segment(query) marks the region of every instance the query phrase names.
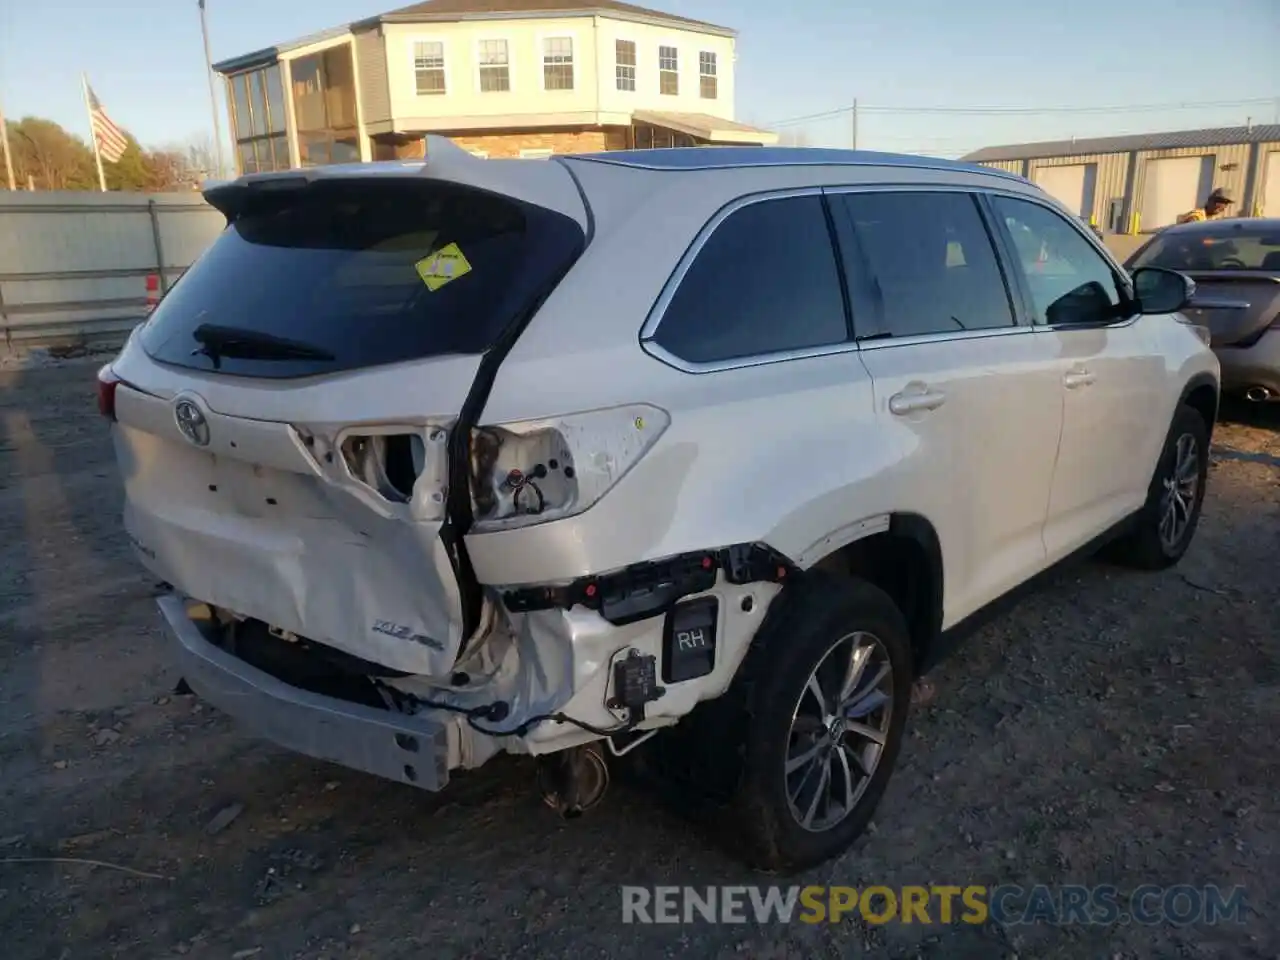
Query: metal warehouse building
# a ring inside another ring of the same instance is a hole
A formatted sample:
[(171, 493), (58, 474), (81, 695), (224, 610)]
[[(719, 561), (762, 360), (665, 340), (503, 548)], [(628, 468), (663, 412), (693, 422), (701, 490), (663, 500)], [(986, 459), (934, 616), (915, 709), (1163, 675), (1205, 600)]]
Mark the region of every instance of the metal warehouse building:
[(1178, 215), (1199, 206), (1214, 187), (1224, 188), (1235, 202), (1234, 215), (1280, 216), (1280, 124), (1273, 124), (1024, 144), (983, 148), (963, 159), (1024, 175), (1091, 222), (1114, 234), (1149, 232), (1173, 223)]

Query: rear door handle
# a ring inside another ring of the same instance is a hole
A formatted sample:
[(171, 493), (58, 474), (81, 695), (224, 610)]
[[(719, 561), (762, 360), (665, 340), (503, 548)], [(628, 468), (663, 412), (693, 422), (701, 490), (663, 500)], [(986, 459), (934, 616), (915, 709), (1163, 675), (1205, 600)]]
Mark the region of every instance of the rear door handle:
[(936, 410), (947, 400), (944, 392), (927, 390), (920, 391), (904, 391), (891, 396), (889, 400), (889, 410), (896, 415), (904, 415), (917, 412)]
[(1092, 385), (1095, 381), (1095, 377), (1092, 373), (1085, 369), (1075, 369), (1064, 374), (1063, 379), (1064, 385), (1069, 389), (1075, 389), (1080, 387)]

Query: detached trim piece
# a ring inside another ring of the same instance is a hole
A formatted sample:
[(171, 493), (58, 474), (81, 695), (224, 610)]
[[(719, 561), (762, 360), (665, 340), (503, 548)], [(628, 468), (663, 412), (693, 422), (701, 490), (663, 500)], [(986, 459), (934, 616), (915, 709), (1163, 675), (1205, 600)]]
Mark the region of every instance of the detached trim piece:
[(297, 753), (332, 762), (433, 792), (441, 790), (449, 781), (448, 731), (445, 724), (427, 715), (412, 716), (374, 708), (307, 691), (291, 685), (251, 665), (210, 642), (188, 614), (183, 600), (175, 594), (160, 598), (156, 603), (177, 642), (179, 667), (190, 687), (209, 703), (238, 720), (263, 737)]
[(685, 554), (663, 560), (635, 564), (608, 575), (583, 577), (563, 587), (532, 587), (510, 590), (502, 596), (510, 612), (526, 612), (582, 606), (599, 612), (604, 619), (614, 625), (623, 625), (665, 614), (683, 597), (707, 591), (715, 585), (719, 571), (723, 571), (727, 581), (736, 584), (759, 582), (778, 583), (800, 574), (800, 570), (786, 557), (766, 544), (750, 543)]

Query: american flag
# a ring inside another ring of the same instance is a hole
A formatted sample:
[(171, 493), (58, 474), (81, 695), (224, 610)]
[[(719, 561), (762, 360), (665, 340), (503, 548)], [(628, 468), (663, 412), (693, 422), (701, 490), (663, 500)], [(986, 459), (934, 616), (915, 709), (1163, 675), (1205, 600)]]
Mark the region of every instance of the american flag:
[(86, 84), (92, 130), (100, 156), (112, 164), (119, 161), (127, 146), (127, 138), (123, 131), (109, 118), (92, 89)]

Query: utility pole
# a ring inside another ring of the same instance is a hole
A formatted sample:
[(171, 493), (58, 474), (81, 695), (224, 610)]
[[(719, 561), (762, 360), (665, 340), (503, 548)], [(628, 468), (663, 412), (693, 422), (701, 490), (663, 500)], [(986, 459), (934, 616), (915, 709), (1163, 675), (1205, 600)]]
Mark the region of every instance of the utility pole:
[(225, 169), (223, 159), (223, 146), (219, 108), (216, 93), (216, 89), (212, 64), (206, 13), (206, 0), (198, 0), (205, 56), (205, 63), (210, 95), (214, 134), (214, 144), (217, 168), (216, 177), (221, 178)]
[(858, 99), (854, 98), (852, 105), (851, 115), (852, 119), (852, 149), (858, 150)]
[(8, 188), (11, 191), (15, 191), (16, 187), (9, 140), (4, 114), (0, 108), (0, 145), (3, 149)]

